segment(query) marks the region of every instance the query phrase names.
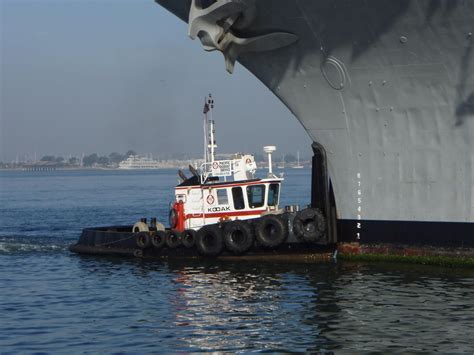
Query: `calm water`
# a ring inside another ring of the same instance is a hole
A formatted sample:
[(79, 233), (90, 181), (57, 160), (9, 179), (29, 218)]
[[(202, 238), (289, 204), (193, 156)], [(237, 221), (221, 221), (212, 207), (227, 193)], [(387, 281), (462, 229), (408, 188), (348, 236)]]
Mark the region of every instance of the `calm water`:
[[(97, 352), (138, 352), (216, 350), (238, 351), (283, 350), (303, 351), (340, 349), (385, 351), (394, 350), (460, 352), (474, 350), (474, 271), (398, 265), (335, 263), (297, 264), (209, 262), (143, 262), (139, 260), (80, 256), (69, 253), (66, 246), (75, 241), (84, 226), (132, 223), (141, 217), (156, 217), (166, 221), (168, 205), (176, 179), (175, 171), (136, 172), (94, 171), (69, 171), (65, 172), (0, 172), (0, 352)], [(309, 204), (310, 170), (287, 170), (283, 204)]]

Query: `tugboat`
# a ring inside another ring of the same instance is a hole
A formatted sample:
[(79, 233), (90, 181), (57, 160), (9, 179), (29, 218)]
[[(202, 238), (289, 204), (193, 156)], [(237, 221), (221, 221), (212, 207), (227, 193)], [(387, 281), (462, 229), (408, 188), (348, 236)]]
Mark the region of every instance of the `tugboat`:
[(215, 257), (222, 254), (227, 255), (290, 253), (305, 251), (314, 251), (316, 246), (326, 246), (332, 243), (326, 236), (327, 224), (323, 214), (319, 209), (313, 208), (300, 209), (297, 205), (288, 206), (281, 208), (279, 204), (281, 188), (284, 179), (275, 175), (272, 170), (272, 153), (276, 151), (276, 146), (265, 146), (264, 151), (268, 156), (268, 172), (266, 178), (256, 178), (257, 167), (254, 156), (250, 154), (236, 154), (230, 159), (216, 160), (215, 124), (211, 114), (215, 103), (210, 94), (205, 100), (204, 113), (204, 134), (205, 144), (203, 164), (197, 169), (190, 164), (189, 168), (191, 175), (188, 179), (182, 170), (177, 171), (181, 181), (175, 188), (175, 198), (170, 205), (169, 228), (153, 218), (149, 225), (145, 218), (131, 226), (118, 226), (84, 229), (77, 243), (71, 246), (70, 250), (77, 253), (96, 254), (113, 254), (132, 255), (136, 257), (165, 257), (196, 256)]

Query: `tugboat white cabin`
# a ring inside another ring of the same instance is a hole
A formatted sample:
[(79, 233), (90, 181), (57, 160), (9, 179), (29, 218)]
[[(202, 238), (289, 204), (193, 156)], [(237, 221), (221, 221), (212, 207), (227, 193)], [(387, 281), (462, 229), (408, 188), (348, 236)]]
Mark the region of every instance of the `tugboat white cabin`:
[(274, 213), (278, 211), (281, 186), (283, 179), (273, 175), (272, 168), (271, 155), (277, 148), (273, 146), (267, 146), (263, 149), (268, 155), (269, 170), (267, 178), (259, 179), (255, 177), (257, 168), (254, 156), (250, 154), (235, 154), (232, 159), (224, 160), (215, 160), (216, 143), (214, 134), (215, 128), (212, 118), (213, 100), (211, 94), (206, 100), (204, 111), (204, 128), (206, 140), (206, 147), (204, 155), (204, 162), (198, 170), (190, 166), (190, 170), (193, 176), (188, 179), (181, 170), (179, 174), (183, 181), (175, 189), (175, 200), (170, 215), (170, 227), (180, 231), (192, 229), (197, 230), (206, 225), (235, 220), (245, 220), (258, 218), (267, 213)]
[(179, 229), (198, 229), (205, 225), (232, 220), (243, 220), (257, 218), (268, 212), (274, 212), (278, 210), (281, 185), (283, 179), (269, 174), (269, 178), (261, 179), (255, 178), (256, 164), (253, 155), (236, 155), (235, 159), (229, 160), (216, 160), (202, 165), (201, 172), (184, 181), (175, 188), (175, 198), (176, 220), (180, 217), (181, 221), (172, 222)]

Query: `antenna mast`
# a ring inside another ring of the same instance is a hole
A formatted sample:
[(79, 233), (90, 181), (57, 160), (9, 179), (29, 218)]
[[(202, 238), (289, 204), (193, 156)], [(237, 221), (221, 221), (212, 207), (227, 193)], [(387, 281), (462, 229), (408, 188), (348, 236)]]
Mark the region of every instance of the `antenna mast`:
[[(207, 104), (207, 109), (209, 112), (210, 119), (208, 121), (209, 126), (208, 127), (208, 152), (210, 159), (210, 163), (214, 162), (215, 158), (215, 150), (217, 147), (215, 137), (215, 123), (213, 119), (213, 115), (214, 101), (211, 94), (209, 94), (206, 104)], [(207, 112), (206, 114), (206, 120), (207, 118)]]
[(207, 151), (207, 128), (208, 116), (207, 114), (209, 110), (206, 97), (204, 99), (204, 105), (203, 112), (204, 116), (203, 125), (203, 137), (204, 141), (203, 148), (204, 152), (203, 156), (204, 160), (204, 164), (208, 162)]

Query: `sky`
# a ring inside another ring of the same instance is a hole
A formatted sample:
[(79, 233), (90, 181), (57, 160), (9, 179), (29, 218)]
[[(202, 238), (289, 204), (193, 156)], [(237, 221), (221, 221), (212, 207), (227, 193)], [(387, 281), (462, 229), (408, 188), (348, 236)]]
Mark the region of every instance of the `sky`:
[(209, 92), (214, 96), (218, 152), (225, 153), (240, 152), (261, 153), (264, 145), (277, 145), (277, 154), (301, 152), (301, 157), (309, 157), (311, 140), (297, 120), (281, 102), (245, 68), (238, 64), (232, 76), (226, 72), (222, 54), (218, 52), (204, 52), (199, 41), (192, 41), (187, 35), (187, 25), (152, 0), (1, 0), (0, 41), (0, 161), (9, 161), (18, 157), (52, 155), (108, 154), (114, 151), (123, 152), (131, 149), (143, 154), (158, 156), (169, 153), (184, 153), (194, 156), (202, 156), (202, 111), (204, 98)]

